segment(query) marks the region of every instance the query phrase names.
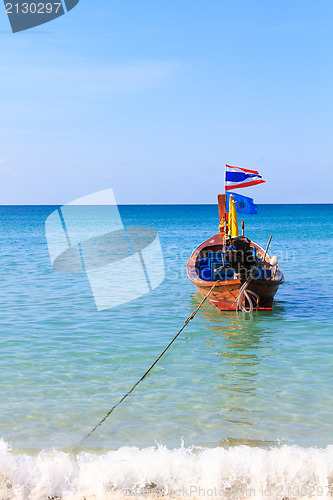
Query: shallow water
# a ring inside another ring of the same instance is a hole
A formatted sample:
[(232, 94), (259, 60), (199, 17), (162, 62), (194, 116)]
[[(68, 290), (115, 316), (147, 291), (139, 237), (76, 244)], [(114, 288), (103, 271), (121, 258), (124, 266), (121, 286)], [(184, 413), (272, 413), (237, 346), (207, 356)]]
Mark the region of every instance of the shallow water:
[[(84, 450), (95, 453), (82, 459), (97, 467), (101, 460), (108, 461), (125, 453), (131, 464), (146, 466), (157, 457), (161, 468), (161, 487), (165, 486), (172, 462), (177, 455), (184, 468), (189, 467), (199, 484), (205, 474), (195, 460), (211, 462), (213, 455), (224, 470), (228, 461), (226, 453), (235, 458), (233, 475), (244, 477), (243, 467), (252, 463), (253, 454), (264, 463), (273, 453), (289, 467), (294, 454), (300, 458), (304, 471), (310, 474), (310, 464), (331, 463), (332, 426), (333, 386), (332, 355), (332, 304), (333, 274), (332, 261), (333, 205), (261, 205), (257, 216), (244, 216), (247, 236), (264, 247), (273, 234), (270, 254), (277, 254), (287, 282), (279, 289), (272, 312), (255, 312), (251, 317), (233, 313), (219, 313), (206, 304), (149, 376), (139, 387), (87, 441)], [(124, 225), (150, 225), (158, 231), (165, 259), (166, 279), (159, 288), (135, 301), (107, 311), (97, 312), (86, 276), (57, 273), (51, 266), (44, 231), (45, 219), (56, 207), (0, 207), (1, 239), (0, 251), (1, 273), (1, 352), (0, 435), (14, 450), (14, 455), (3, 447), (0, 466), (23, 470), (27, 463), (36, 471), (39, 451), (46, 449), (67, 450), (76, 445), (145, 371), (180, 328), (201, 299), (186, 276), (186, 262), (193, 249), (218, 230), (217, 206), (122, 206), (120, 210)], [(57, 458), (46, 453), (42, 460), (69, 461), (76, 471), (77, 463), (65, 454)], [(201, 452), (188, 451), (191, 446), (201, 446)], [(154, 451), (144, 450), (157, 444), (162, 446)], [(141, 448), (125, 451), (124, 446)], [(69, 492), (75, 488), (69, 479)], [(284, 476), (277, 465), (276, 474)], [(322, 452), (308, 447), (324, 448)]]

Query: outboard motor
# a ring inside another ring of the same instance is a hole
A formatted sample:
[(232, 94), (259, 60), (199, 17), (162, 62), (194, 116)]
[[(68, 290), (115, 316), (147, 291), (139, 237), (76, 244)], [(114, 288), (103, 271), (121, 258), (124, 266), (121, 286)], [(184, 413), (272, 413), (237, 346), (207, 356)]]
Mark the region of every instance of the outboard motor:
[(246, 278), (249, 272), (252, 267), (256, 263), (256, 259), (253, 253), (253, 249), (250, 244), (250, 240), (246, 238), (242, 237), (237, 237), (232, 239), (227, 242), (226, 255), (226, 259), (231, 265), (235, 269), (236, 273), (241, 274), (241, 278)]

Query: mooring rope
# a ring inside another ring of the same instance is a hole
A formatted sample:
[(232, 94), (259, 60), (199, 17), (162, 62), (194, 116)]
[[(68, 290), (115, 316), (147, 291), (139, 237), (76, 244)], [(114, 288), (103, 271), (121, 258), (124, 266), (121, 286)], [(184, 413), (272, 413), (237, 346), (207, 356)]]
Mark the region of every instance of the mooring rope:
[(80, 446), (84, 442), (95, 432), (97, 428), (101, 426), (118, 406), (123, 402), (148, 375), (154, 367), (162, 357), (175, 341), (187, 325), (195, 316), (199, 310), (211, 293), (216, 286), (218, 285), (219, 281), (217, 281), (211, 288), (191, 315), (187, 318), (182, 327), (159, 356), (143, 375), (132, 387), (105, 415), (95, 426), (79, 443)]
[[(238, 298), (234, 301), (236, 302), (237, 300), (237, 304), (236, 311), (240, 310), (246, 313), (251, 313), (253, 310), (253, 303), (251, 299), (251, 295), (252, 296), (256, 299), (257, 304), (257, 308), (258, 308), (259, 302), (259, 297), (255, 292), (248, 290), (248, 287), (250, 283), (254, 278), (254, 276), (258, 269), (258, 267), (254, 267), (251, 271), (249, 276), (247, 280), (244, 282), (239, 291)], [(248, 301), (249, 305), (249, 309), (246, 309), (245, 303), (245, 299), (243, 305), (243, 297), (245, 297)]]
[[(254, 308), (254, 304), (251, 298), (252, 296), (256, 301), (256, 307), (258, 311), (259, 306), (259, 302), (260, 298), (256, 293), (248, 289), (249, 284), (254, 278), (255, 273), (258, 271), (258, 266), (255, 266), (251, 271), (249, 276), (245, 283), (244, 282), (241, 288), (240, 288), (238, 296), (234, 303), (237, 301), (237, 305), (236, 310), (240, 310), (245, 313), (252, 313)], [(271, 235), (268, 242), (262, 261), (264, 264), (265, 262), (269, 247), (272, 239), (272, 235)], [(243, 305), (243, 300), (244, 296), (247, 300), (249, 305), (249, 309), (246, 309), (245, 300)]]

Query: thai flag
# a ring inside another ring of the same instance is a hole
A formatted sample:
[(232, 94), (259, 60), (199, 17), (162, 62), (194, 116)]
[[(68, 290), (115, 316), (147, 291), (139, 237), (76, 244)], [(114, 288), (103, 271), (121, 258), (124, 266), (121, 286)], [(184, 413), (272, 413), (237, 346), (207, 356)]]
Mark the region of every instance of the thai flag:
[(232, 166), (226, 165), (226, 169), (225, 188), (226, 191), (250, 186), (266, 182), (262, 178), (257, 171), (250, 170)]

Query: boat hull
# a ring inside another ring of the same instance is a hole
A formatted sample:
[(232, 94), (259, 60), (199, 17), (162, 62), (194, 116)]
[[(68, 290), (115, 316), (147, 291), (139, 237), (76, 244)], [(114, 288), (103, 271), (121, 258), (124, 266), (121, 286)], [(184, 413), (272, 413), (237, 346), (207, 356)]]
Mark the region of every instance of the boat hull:
[[(234, 280), (233, 282), (223, 283), (215, 287), (208, 299), (212, 305), (220, 311), (236, 311), (239, 291), (242, 284), (239, 280)], [(276, 283), (268, 283), (263, 280), (256, 280), (256, 282), (249, 285), (248, 290), (252, 291), (258, 295), (259, 299), (259, 303), (258, 310), (272, 310), (274, 297), (280, 285)], [(207, 285), (201, 285), (194, 283), (197, 289), (202, 296), (206, 295), (214, 284), (214, 282), (208, 282)], [(247, 302), (245, 305), (248, 306)]]
[[(204, 251), (215, 250), (224, 244), (225, 234), (221, 232), (215, 235), (201, 245), (194, 251), (189, 260), (187, 266), (187, 273), (190, 280), (196, 287), (199, 292), (202, 296), (206, 296), (212, 287), (215, 285), (216, 281), (205, 281), (200, 278), (197, 271), (197, 260)], [(259, 298), (257, 310), (272, 310), (274, 297), (279, 287), (284, 281), (284, 276), (277, 264), (272, 271), (273, 279), (268, 280), (260, 279), (254, 279), (248, 284), (247, 290), (254, 292)], [(219, 281), (209, 296), (208, 299), (211, 304), (220, 311), (236, 311), (238, 299), (239, 291), (243, 283), (238, 279), (231, 280)], [(251, 242), (251, 246), (256, 249), (258, 255), (265, 259), (268, 264), (270, 260), (269, 254), (265, 256), (265, 251), (255, 243)], [(246, 299), (244, 305), (248, 306)]]

